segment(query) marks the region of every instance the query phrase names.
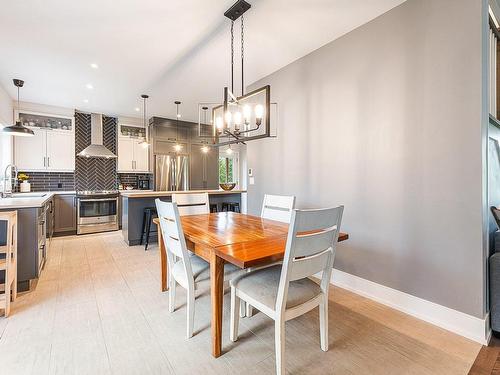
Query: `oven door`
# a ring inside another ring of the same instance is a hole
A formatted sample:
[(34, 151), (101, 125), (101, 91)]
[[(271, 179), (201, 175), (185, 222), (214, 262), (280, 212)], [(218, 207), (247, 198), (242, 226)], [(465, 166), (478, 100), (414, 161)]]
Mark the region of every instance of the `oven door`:
[(79, 234), (101, 232), (101, 231), (118, 230), (118, 225), (117, 214), (118, 198), (114, 197), (115, 198), (106, 198), (90, 199), (80, 198), (78, 201), (77, 215), (78, 219), (77, 233)]

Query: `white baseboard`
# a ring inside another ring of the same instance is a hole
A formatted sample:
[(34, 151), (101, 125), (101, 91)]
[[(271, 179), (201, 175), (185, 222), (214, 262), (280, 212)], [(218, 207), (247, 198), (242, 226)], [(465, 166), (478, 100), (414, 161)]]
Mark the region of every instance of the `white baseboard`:
[(411, 295), (373, 282), (350, 274), (339, 270), (334, 269), (332, 275), (331, 280), (332, 284), (383, 304), (410, 315), (477, 342), (483, 345), (487, 345), (491, 336), (491, 330), (489, 324), (489, 318), (487, 315), (484, 320)]

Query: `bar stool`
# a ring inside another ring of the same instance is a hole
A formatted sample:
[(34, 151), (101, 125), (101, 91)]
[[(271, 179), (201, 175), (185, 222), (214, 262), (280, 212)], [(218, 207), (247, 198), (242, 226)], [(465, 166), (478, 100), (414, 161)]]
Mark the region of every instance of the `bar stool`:
[(153, 233), (157, 233), (157, 230), (155, 230), (151, 231), (151, 227), (153, 218), (158, 216), (157, 215), (157, 211), (155, 207), (146, 207), (144, 210), (143, 217), (141, 237), (140, 241), (140, 245), (142, 245), (144, 239), (145, 245), (145, 251), (147, 250), (149, 242), (150, 234)]
[(215, 213), (218, 212), (218, 204), (216, 203), (210, 203), (210, 211), (211, 213)]
[(221, 208), (221, 212), (228, 211), (236, 212), (240, 213), (240, 207), (239, 202), (223, 202)]
[(17, 295), (17, 211), (10, 211), (8, 212), (0, 212), (0, 223), (6, 222), (6, 225), (0, 226), (2, 229), (5, 228), (5, 237), (1, 236), (3, 241), (0, 244), (0, 271), (4, 271), (5, 275), (5, 280), (3, 284), (4, 294), (0, 294), (0, 309), (3, 309), (5, 317), (9, 317), (11, 302), (15, 302)]

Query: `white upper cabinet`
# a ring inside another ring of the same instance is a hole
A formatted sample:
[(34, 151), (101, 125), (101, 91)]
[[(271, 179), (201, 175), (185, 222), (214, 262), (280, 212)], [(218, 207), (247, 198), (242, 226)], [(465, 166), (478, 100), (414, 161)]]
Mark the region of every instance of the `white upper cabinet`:
[(145, 132), (143, 127), (125, 125), (121, 124), (119, 127), (118, 148), (118, 172), (130, 172), (134, 173), (145, 172), (145, 173), (149, 172), (149, 147), (145, 147), (141, 143), (145, 136)]
[(73, 133), (69, 132), (63, 132), (47, 131), (47, 167), (49, 170), (66, 171), (74, 171), (75, 165), (75, 138)]
[(31, 137), (14, 137), (15, 146), (14, 149), (14, 161), (20, 171), (42, 171), (46, 170), (47, 159), (46, 158), (46, 131), (39, 129), (32, 129), (35, 135)]
[(149, 164), (149, 147), (145, 147), (144, 145), (140, 144), (139, 145), (140, 141), (136, 140), (134, 140), (134, 151), (135, 171), (138, 172), (148, 172), (149, 170), (148, 166)]
[(34, 131), (34, 136), (30, 137), (14, 137), (14, 162), (19, 170), (30, 172), (31, 171), (72, 172), (75, 170), (75, 147), (74, 118), (33, 112), (27, 112), (20, 110), (19, 117), (23, 125), (30, 127)]
[(118, 138), (118, 171), (124, 172), (133, 171), (134, 163), (134, 140), (129, 138)]

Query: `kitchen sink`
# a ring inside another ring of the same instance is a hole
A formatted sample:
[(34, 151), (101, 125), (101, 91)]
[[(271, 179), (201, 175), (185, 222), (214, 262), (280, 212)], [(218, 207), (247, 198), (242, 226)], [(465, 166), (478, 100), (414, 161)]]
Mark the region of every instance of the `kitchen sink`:
[(13, 195), (12, 193), (12, 198), (39, 198), (43, 197), (47, 195), (47, 193), (14, 193)]

